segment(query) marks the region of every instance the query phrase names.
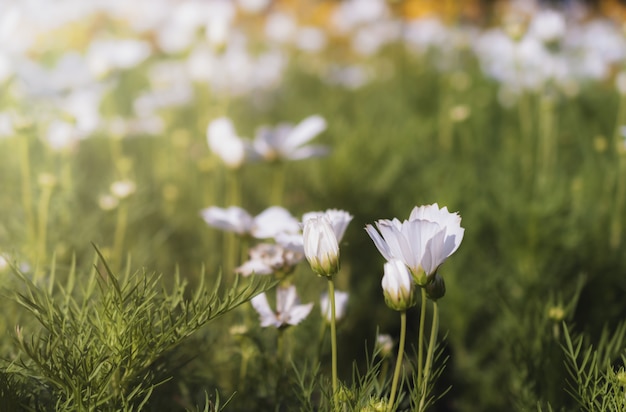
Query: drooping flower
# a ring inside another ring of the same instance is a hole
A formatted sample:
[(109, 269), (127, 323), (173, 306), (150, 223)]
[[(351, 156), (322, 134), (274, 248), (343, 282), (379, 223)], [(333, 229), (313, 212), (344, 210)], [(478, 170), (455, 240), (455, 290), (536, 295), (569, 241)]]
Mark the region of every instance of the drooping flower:
[(324, 216), (315, 216), (304, 222), (303, 239), (304, 253), (314, 272), (321, 276), (331, 277), (339, 271), (339, 247), (335, 233), (328, 217)]
[(400, 311), (404, 311), (415, 305), (417, 296), (415, 292), (415, 287), (409, 271), (405, 264), (399, 260), (395, 259), (385, 262), (384, 269), (384, 275), (382, 279), (382, 286), (386, 304), (392, 309)]
[(257, 159), (262, 159), (266, 161), (299, 160), (326, 155), (329, 151), (325, 146), (305, 145), (311, 140), (327, 128), (325, 119), (318, 115), (314, 115), (307, 118), (295, 126), (288, 124), (281, 124), (274, 128), (267, 127), (267, 126), (259, 128), (252, 144), (252, 158)]
[(409, 269), (416, 283), (421, 286), (427, 285), (432, 279), (439, 266), (453, 253), (459, 248), (465, 231), (460, 225), (461, 219), (458, 214), (448, 212), (447, 207), (440, 208), (436, 203), (428, 206), (415, 207), (411, 213), (409, 219), (402, 222), (395, 218), (391, 220), (384, 219), (376, 222), (377, 231), (372, 225), (367, 225), (365, 229), (384, 258), (389, 261), (395, 259), (402, 261)]
[(287, 287), (277, 287), (276, 292), (276, 311), (272, 310), (269, 304), (265, 293), (255, 296), (251, 301), (252, 305), (259, 315), (262, 327), (273, 326), (277, 328), (285, 327), (289, 325), (296, 325), (306, 318), (313, 308), (313, 303), (303, 304), (299, 304), (299, 300), (297, 295), (295, 286), (292, 285)]
[[(337, 290), (335, 292), (335, 317), (336, 321), (341, 320), (345, 316), (349, 297), (349, 293)], [(320, 307), (321, 313), (324, 318), (327, 322), (331, 322), (331, 308), (329, 296), (328, 292), (324, 292), (321, 296), (320, 301)]]
[(249, 254), (250, 259), (234, 270), (246, 277), (253, 274), (261, 275), (278, 274), (286, 275), (292, 272), (296, 265), (305, 257), (300, 253), (284, 248), (277, 244), (261, 243), (250, 249)]

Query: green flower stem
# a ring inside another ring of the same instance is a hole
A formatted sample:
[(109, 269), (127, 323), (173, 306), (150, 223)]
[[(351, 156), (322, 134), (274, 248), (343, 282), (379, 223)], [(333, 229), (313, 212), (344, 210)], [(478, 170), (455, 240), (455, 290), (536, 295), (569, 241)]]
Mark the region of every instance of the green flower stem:
[(621, 128), (624, 123), (626, 115), (626, 95), (620, 95), (619, 103), (617, 112), (616, 121), (612, 142), (617, 150), (617, 172), (615, 180), (616, 191), (615, 200), (614, 199), (616, 213), (613, 214), (613, 219), (610, 230), (610, 245), (614, 250), (618, 249), (621, 243), (621, 230), (622, 222), (621, 211), (624, 205), (624, 198), (626, 195), (626, 189), (623, 176), (625, 170), (622, 145)]
[(284, 162), (278, 161), (273, 166), (273, 171), (272, 194), (271, 201), (273, 205), (282, 205), (284, 191), (285, 181), (285, 175), (286, 165)]
[(114, 264), (118, 267), (122, 267), (122, 259), (123, 247), (124, 239), (126, 231), (128, 219), (128, 207), (123, 199), (120, 203), (117, 213), (117, 218), (114, 235), (113, 252), (113, 259)]
[[(238, 236), (234, 233), (226, 233), (226, 267), (225, 271), (232, 274), (237, 266), (237, 261), (239, 253), (237, 249), (237, 241)], [(228, 170), (228, 190), (229, 206), (241, 206), (241, 195), (239, 174), (239, 170)]]
[(392, 384), (390, 398), (388, 405), (388, 410), (391, 411), (394, 409), (394, 405), (396, 397), (396, 393), (401, 372), (403, 359), (404, 350), (406, 335), (406, 311), (401, 311), (401, 324), (400, 339), (397, 358), (395, 368)]
[[(36, 237), (35, 220), (33, 209), (33, 204), (31, 178), (31, 170), (29, 150), (29, 140), (28, 136), (20, 136), (17, 140), (21, 143), (19, 152), (20, 154), (20, 169), (22, 180), (22, 202), (27, 230), (27, 238), (32, 242), (34, 242)], [(30, 244), (34, 247), (34, 243)]]
[(53, 189), (52, 185), (44, 185), (38, 204), (38, 212), (37, 249), (37, 257), (39, 261), (46, 261), (46, 246), (48, 221), (49, 207), (51, 197)]
[(331, 339), (332, 373), (332, 377), (333, 399), (335, 407), (335, 410), (339, 410), (338, 392), (337, 361), (337, 345), (336, 332), (335, 299), (334, 281), (332, 276), (328, 276), (328, 289), (331, 311), (331, 321), (330, 323)]
[(423, 355), (424, 329), (427, 297), (425, 288), (421, 286), (421, 303), (420, 318), (418, 340), (418, 379), (418, 388), (421, 387), (423, 375), (422, 376), (423, 364)]
[(422, 394), (418, 410), (419, 412), (423, 412), (425, 410), (427, 395), (428, 397), (428, 384), (433, 362), (434, 352), (438, 330), (439, 321), (438, 306), (437, 302), (433, 300), (433, 315), (432, 324), (425, 367), (424, 368), (424, 376), (422, 386)]

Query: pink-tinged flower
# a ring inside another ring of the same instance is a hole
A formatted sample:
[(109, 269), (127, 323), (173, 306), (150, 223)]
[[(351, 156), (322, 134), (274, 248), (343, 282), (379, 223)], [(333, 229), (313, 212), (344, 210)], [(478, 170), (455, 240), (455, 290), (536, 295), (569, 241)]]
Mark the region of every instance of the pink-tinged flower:
[(282, 124), (274, 128), (266, 127), (259, 128), (252, 144), (252, 157), (255, 159), (262, 159), (266, 161), (295, 160), (299, 160), (326, 155), (329, 150), (323, 146), (305, 145), (311, 140), (326, 129), (326, 121), (321, 116), (315, 115), (307, 118), (295, 126), (288, 124)]
[(233, 169), (237, 169), (244, 163), (246, 151), (246, 146), (243, 140), (237, 135), (231, 120), (225, 117), (221, 117), (212, 121), (207, 128), (207, 138), (210, 149), (220, 157), (226, 166)]
[(336, 236), (329, 219), (325, 216), (316, 216), (309, 219), (304, 222), (303, 238), (304, 253), (312, 268), (318, 275), (330, 277), (337, 273), (339, 269), (339, 248)]
[(201, 215), (207, 224), (214, 227), (227, 231), (231, 231), (243, 236), (248, 234), (253, 226), (253, 217), (245, 210), (236, 206), (232, 206), (225, 209), (218, 207), (212, 206), (201, 211)]
[(449, 213), (446, 207), (440, 209), (436, 203), (428, 206), (414, 207), (409, 219), (402, 222), (397, 219), (389, 220), (384, 219), (376, 222), (377, 231), (372, 225), (367, 225), (365, 229), (374, 242), (377, 248), (387, 261), (397, 259), (403, 262), (409, 269), (416, 283), (422, 287), (430, 282), (439, 266), (453, 253), (458, 249), (463, 238), (464, 230), (460, 225), (461, 219), (457, 213)]
[[(345, 317), (349, 295), (349, 293), (341, 291), (335, 290), (335, 317), (336, 321), (338, 321)], [(324, 318), (327, 322), (331, 322), (331, 308), (329, 296), (328, 292), (324, 292), (321, 296), (320, 301), (320, 307), (321, 313)]]
[(286, 287), (277, 287), (276, 292), (276, 311), (272, 310), (269, 304), (265, 293), (258, 295), (251, 300), (252, 305), (259, 315), (262, 327), (273, 326), (277, 328), (285, 327), (289, 325), (296, 325), (306, 318), (313, 308), (313, 303), (300, 305), (296, 290), (294, 285)]
[(409, 271), (405, 264), (399, 260), (395, 259), (385, 262), (384, 269), (384, 275), (382, 279), (382, 286), (386, 304), (392, 309), (400, 311), (404, 311), (415, 305), (417, 301), (417, 296), (415, 292), (415, 285), (412, 279)]
[(268, 275), (278, 273), (285, 275), (291, 273), (297, 264), (304, 259), (303, 254), (286, 249), (277, 244), (261, 243), (250, 249), (249, 254), (250, 259), (234, 270), (246, 277), (252, 274), (261, 275)]

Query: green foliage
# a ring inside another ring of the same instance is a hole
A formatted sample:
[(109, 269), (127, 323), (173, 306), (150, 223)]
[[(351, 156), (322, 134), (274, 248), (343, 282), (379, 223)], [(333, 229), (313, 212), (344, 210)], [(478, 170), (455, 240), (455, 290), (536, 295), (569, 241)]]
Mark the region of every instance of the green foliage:
[(17, 328), (16, 339), (22, 353), (19, 359), (4, 367), (6, 389), (17, 384), (17, 378), (38, 383), (28, 392), (15, 391), (20, 397), (8, 401), (39, 410), (144, 410), (150, 407), (152, 397), (159, 387), (171, 379), (173, 369), (179, 368), (181, 360), (172, 355), (185, 340), (206, 324), (239, 306), (273, 284), (256, 278), (241, 285), (237, 280), (223, 292), (219, 292), (219, 281), (209, 289), (201, 282), (190, 295), (187, 282), (175, 275), (171, 292), (164, 287), (161, 275), (151, 274), (144, 271), (132, 272), (128, 268), (121, 277), (113, 272), (99, 251), (100, 263), (87, 274), (80, 274), (72, 267), (64, 284), (54, 284), (55, 273), (48, 274), (46, 284), (37, 284), (23, 273), (17, 272), (23, 286), (22, 291), (16, 291), (14, 299), (36, 319), (39, 327), (32, 325)]
[(565, 342), (563, 349), (567, 358), (567, 368), (571, 378), (568, 382), (568, 391), (579, 404), (583, 410), (590, 412), (603, 411), (617, 412), (626, 410), (626, 373), (624, 367), (626, 363), (626, 351), (624, 350), (626, 338), (626, 323), (622, 322), (613, 332), (605, 328), (595, 348), (591, 345), (585, 343), (584, 335), (572, 336), (564, 324)]

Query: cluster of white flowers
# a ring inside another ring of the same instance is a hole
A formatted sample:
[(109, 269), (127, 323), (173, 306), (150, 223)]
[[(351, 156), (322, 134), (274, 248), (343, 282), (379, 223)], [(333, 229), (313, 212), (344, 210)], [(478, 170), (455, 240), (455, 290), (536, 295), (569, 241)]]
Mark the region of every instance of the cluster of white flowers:
[[(464, 229), (460, 226), (461, 218), (457, 213), (450, 213), (445, 206), (441, 210), (437, 203), (431, 205), (416, 207), (412, 210), (408, 220), (400, 221), (395, 218), (391, 220), (384, 219), (376, 221), (376, 228), (368, 224), (365, 229), (379, 251), (387, 261), (384, 267), (384, 275), (382, 284), (387, 304), (395, 310), (405, 310), (416, 303), (416, 298), (414, 292), (415, 285), (427, 288), (435, 282), (438, 268), (459, 248), (464, 235)], [(432, 298), (437, 299), (442, 296), (440, 290), (432, 291)], [(443, 287), (443, 279), (437, 279), (439, 289)]]

